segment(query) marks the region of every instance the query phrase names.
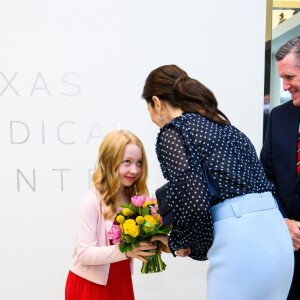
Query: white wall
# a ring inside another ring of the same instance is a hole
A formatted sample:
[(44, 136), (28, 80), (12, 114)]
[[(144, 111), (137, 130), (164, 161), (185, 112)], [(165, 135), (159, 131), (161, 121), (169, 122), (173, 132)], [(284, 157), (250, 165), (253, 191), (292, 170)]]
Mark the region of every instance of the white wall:
[[(164, 182), (155, 156), (154, 145), (158, 129), (151, 122), (144, 102), (140, 97), (145, 78), (152, 69), (164, 64), (175, 63), (212, 89), (219, 100), (220, 108), (231, 119), (232, 123), (247, 133), (259, 151), (261, 146), (262, 130), (265, 18), (265, 1), (247, 1), (159, 0), (146, 1), (142, 0), (76, 0), (30, 0), (24, 1), (10, 0), (1, 5), (0, 16), (1, 39), (0, 62), (0, 127), (1, 145), (0, 168), (0, 234), (1, 238), (0, 299), (11, 300), (64, 300), (64, 285), (73, 249), (75, 234), (75, 218), (80, 197), (88, 189), (90, 172), (94, 165), (99, 144), (104, 134), (119, 127), (131, 130), (141, 137), (145, 145), (150, 163), (149, 187), (152, 192)], [(137, 300), (148, 300), (158, 296), (164, 299), (205, 299), (207, 262), (196, 262), (188, 258), (182, 259), (164, 255), (168, 270), (161, 274), (139, 275), (140, 263), (136, 263), (134, 279)]]

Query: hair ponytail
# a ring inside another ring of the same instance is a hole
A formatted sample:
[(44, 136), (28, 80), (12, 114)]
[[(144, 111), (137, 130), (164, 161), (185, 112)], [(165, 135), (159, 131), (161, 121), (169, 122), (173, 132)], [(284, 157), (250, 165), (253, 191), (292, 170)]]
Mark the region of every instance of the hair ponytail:
[(207, 87), (197, 80), (189, 77), (186, 72), (175, 65), (165, 65), (156, 69), (151, 72), (146, 80), (142, 96), (145, 100), (153, 106), (154, 104), (152, 98), (154, 96), (158, 96), (160, 100), (168, 102), (172, 106), (176, 108), (180, 108), (185, 112), (191, 112), (198, 113), (210, 120), (221, 125), (229, 125), (230, 123), (229, 119), (219, 110), (217, 101), (213, 93)]

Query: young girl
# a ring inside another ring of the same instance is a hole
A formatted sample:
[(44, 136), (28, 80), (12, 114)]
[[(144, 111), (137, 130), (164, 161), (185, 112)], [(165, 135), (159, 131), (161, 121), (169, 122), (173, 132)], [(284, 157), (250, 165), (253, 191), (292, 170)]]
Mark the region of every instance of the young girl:
[(125, 253), (121, 253), (118, 245), (112, 244), (107, 235), (121, 204), (130, 202), (131, 196), (138, 194), (148, 194), (146, 182), (147, 178), (147, 163), (145, 151), (142, 142), (133, 133), (123, 130), (115, 130), (105, 136), (100, 146), (96, 166), (92, 178), (93, 183), (90, 189), (83, 198), (79, 211), (78, 227), (75, 247), (72, 262), (66, 283), (65, 300), (91, 300), (120, 299), (121, 294), (123, 299), (130, 300), (134, 299), (134, 295), (131, 276), (132, 268), (132, 258), (136, 258), (146, 263), (145, 256), (150, 256), (154, 254), (147, 251), (157, 248), (149, 243), (141, 243), (131, 251)]

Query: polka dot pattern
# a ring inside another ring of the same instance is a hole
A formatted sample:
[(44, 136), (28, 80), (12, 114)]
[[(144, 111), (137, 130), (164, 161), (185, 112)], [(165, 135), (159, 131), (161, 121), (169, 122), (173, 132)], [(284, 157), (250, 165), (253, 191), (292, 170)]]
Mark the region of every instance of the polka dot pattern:
[(184, 113), (183, 115), (174, 119), (161, 128), (157, 138), (156, 149), (157, 156), (165, 179), (169, 181), (166, 200), (170, 208), (174, 211), (175, 219), (174, 226), (169, 239), (169, 245), (173, 253), (179, 249), (188, 248), (192, 250), (190, 257), (199, 260), (207, 260), (206, 254), (212, 243), (212, 220), (209, 203), (210, 197), (199, 167), (199, 161), (204, 158), (220, 191), (222, 200), (250, 193), (259, 193), (273, 190), (273, 186), (266, 178), (264, 172), (253, 145), (247, 137), (235, 127), (229, 125), (221, 126), (195, 113)]

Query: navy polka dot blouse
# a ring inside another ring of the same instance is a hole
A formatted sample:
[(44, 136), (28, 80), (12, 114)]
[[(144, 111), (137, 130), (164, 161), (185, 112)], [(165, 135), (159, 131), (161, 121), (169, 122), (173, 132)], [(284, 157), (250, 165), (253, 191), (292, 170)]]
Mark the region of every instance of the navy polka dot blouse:
[(175, 219), (169, 239), (169, 245), (173, 254), (177, 249), (191, 248), (190, 257), (197, 260), (206, 260), (208, 251), (212, 243), (212, 220), (209, 203), (210, 197), (200, 172), (199, 165), (199, 160), (204, 158), (212, 174), (220, 192), (222, 200), (250, 193), (260, 193), (273, 190), (273, 185), (266, 179), (263, 169), (257, 156), (255, 148), (247, 137), (235, 127), (230, 125), (222, 126), (195, 113), (184, 113), (161, 128), (157, 138), (156, 152), (164, 178), (169, 181), (166, 200), (171, 210), (173, 210)]

